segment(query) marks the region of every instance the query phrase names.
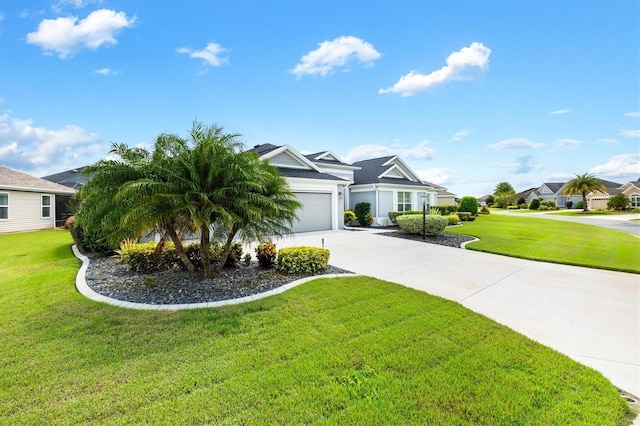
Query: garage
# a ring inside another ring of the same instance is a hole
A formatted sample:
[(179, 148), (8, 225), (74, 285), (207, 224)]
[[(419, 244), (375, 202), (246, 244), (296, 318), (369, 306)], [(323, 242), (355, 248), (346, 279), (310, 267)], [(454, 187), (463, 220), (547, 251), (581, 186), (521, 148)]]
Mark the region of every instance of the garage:
[(321, 193), (295, 192), (296, 197), (302, 206), (297, 212), (298, 220), (293, 223), (293, 231), (297, 233), (332, 229), (332, 206), (330, 193)]

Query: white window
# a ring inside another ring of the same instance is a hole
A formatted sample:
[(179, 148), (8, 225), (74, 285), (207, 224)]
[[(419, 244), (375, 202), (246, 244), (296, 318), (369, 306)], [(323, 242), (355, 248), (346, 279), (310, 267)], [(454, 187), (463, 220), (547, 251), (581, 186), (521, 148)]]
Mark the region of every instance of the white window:
[(640, 195), (634, 194), (630, 196), (630, 203), (631, 207), (640, 207)]
[(44, 218), (50, 218), (51, 216), (51, 196), (49, 195), (42, 195), (41, 198), (41, 217)]
[(411, 210), (412, 206), (411, 196), (411, 192), (398, 192), (398, 198), (397, 211), (406, 211)]
[(7, 193), (0, 193), (0, 220), (8, 220), (9, 218), (9, 194)]

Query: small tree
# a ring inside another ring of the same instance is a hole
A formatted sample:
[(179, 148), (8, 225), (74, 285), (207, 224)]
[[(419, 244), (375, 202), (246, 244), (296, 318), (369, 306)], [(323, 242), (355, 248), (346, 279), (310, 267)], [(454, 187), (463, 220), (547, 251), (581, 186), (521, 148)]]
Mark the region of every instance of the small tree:
[(470, 212), (473, 216), (477, 215), (478, 209), (478, 202), (476, 198), (472, 196), (465, 196), (461, 199), (459, 211), (462, 212)]
[(494, 204), (495, 200), (495, 197), (492, 195), (488, 195), (486, 201), (486, 205), (490, 207)]
[(358, 221), (360, 225), (366, 227), (372, 224), (373, 219), (370, 213), (371, 204), (367, 202), (360, 202), (355, 205), (354, 212)]
[(534, 210), (538, 210), (540, 207), (540, 200), (538, 199), (534, 199), (530, 202), (529, 207), (529, 209)]
[(630, 203), (630, 199), (626, 195), (621, 193), (610, 197), (607, 203), (607, 208), (617, 210), (622, 210), (626, 208)]

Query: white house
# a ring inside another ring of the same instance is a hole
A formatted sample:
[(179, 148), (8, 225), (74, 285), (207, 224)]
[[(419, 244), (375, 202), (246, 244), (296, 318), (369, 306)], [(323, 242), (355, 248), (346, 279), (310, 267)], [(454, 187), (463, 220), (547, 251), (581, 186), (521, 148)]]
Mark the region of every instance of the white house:
[(53, 229), (56, 225), (56, 196), (72, 196), (76, 190), (8, 168), (0, 166), (0, 233), (4, 233), (45, 229)]

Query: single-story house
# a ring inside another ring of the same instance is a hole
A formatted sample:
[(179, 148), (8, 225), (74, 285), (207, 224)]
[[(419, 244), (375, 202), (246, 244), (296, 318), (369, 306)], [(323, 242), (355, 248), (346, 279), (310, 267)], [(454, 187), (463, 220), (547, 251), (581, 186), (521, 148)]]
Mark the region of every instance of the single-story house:
[(56, 198), (61, 197), (71, 197), (77, 190), (26, 174), (15, 170), (0, 166), (0, 233), (48, 229), (56, 227)]
[(277, 168), (281, 175), (285, 177), (291, 189), (302, 204), (302, 208), (297, 213), (298, 219), (293, 226), (293, 232), (303, 232), (325, 230), (335, 230), (344, 228), (344, 201), (347, 192), (347, 188), (353, 181), (353, 172), (356, 168), (344, 162), (337, 156), (329, 151), (313, 154), (306, 156), (287, 145), (279, 146), (269, 144), (255, 145), (253, 149), (261, 159), (266, 159)]
[(538, 193), (537, 194), (538, 188), (536, 187), (534, 188), (530, 188), (524, 191), (520, 192), (516, 194), (516, 201), (520, 200), (521, 199), (525, 199), (526, 203), (529, 204), (533, 199), (537, 199), (539, 198)]
[(601, 180), (606, 188), (605, 192), (598, 191), (587, 194), (587, 206), (589, 210), (606, 209), (609, 198), (614, 195), (625, 194), (630, 200), (630, 207), (640, 207), (640, 181), (630, 181), (622, 185), (617, 183), (604, 180)]
[(358, 202), (367, 202), (371, 204), (371, 213), (374, 218), (374, 225), (385, 226), (391, 224), (387, 213), (394, 211), (422, 210), (422, 195), (426, 196), (426, 205), (438, 205), (437, 193), (437, 189), (422, 182), (421, 178), (397, 156), (387, 156), (379, 158), (364, 160), (352, 163), (359, 168), (354, 171), (354, 183), (349, 186), (349, 208), (353, 210)]

